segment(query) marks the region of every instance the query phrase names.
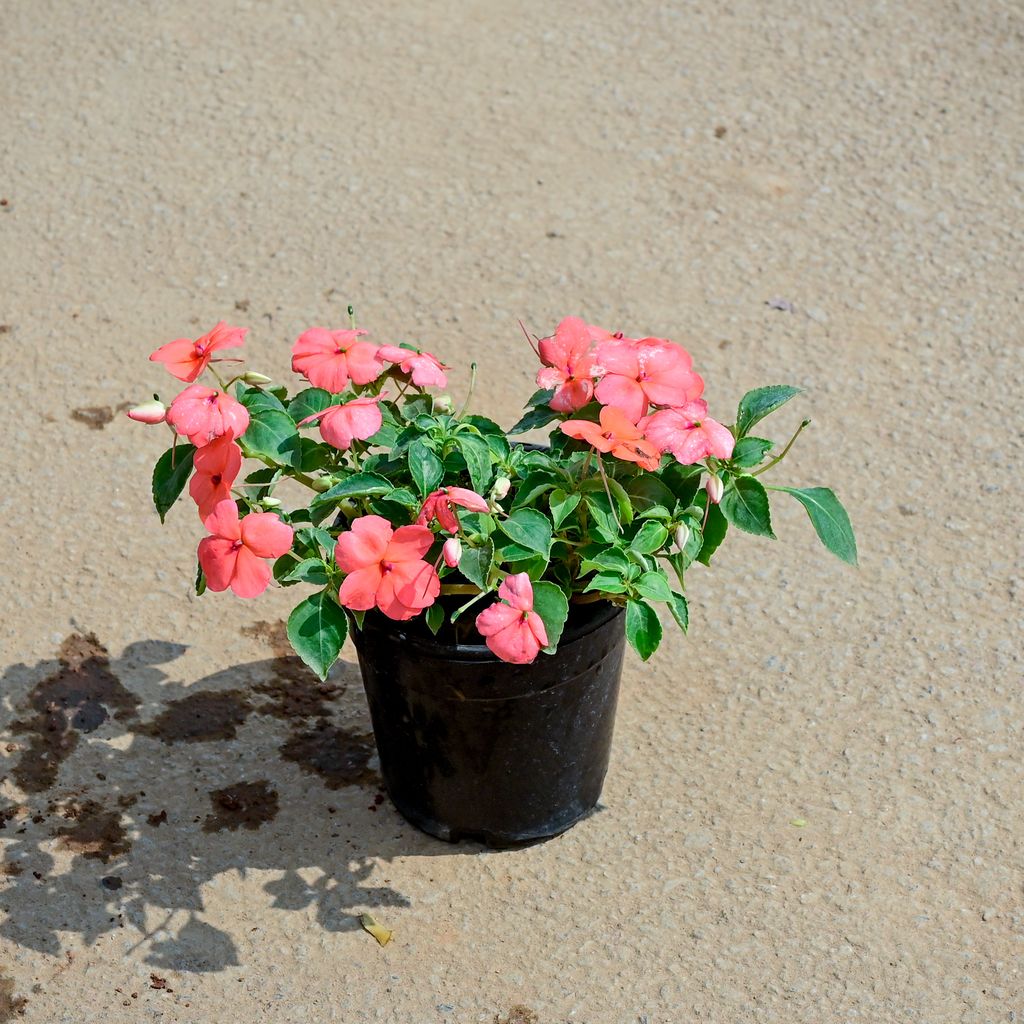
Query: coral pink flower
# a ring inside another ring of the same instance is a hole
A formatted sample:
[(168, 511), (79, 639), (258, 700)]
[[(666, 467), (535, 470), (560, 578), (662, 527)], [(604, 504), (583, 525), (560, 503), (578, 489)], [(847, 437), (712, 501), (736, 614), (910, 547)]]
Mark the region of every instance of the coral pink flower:
[(487, 512), (489, 508), (486, 499), (470, 489), (453, 486), (439, 489), (427, 496), (417, 519), (418, 525), (427, 525), (436, 517), (443, 530), (455, 534), (460, 526), (453, 506), (459, 506), (474, 512)]
[(165, 344), (151, 354), (150, 360), (164, 363), (169, 372), (174, 376), (187, 383), (195, 381), (206, 368), (214, 352), (223, 349), (238, 347), (243, 344), (248, 328), (230, 326), (225, 322), (221, 321), (209, 332), (196, 340), (181, 338)]
[(642, 431), (632, 422), (622, 410), (614, 406), (606, 406), (600, 410), (600, 424), (585, 420), (569, 420), (560, 424), (561, 431), (569, 436), (586, 442), (602, 453), (611, 453), (614, 457), (639, 464), (643, 469), (656, 470), (660, 462), (660, 453), (654, 445), (643, 438)]
[(693, 464), (708, 456), (724, 459), (731, 458), (734, 445), (734, 437), (725, 426), (707, 416), (707, 402), (697, 399), (681, 407), (660, 410), (642, 419), (638, 425), (646, 437), (662, 452), (670, 451), (681, 464)]
[(130, 419), (152, 425), (164, 422), (166, 418), (166, 409), (161, 401), (154, 399), (127, 410), (126, 414)]
[(445, 387), (447, 383), (446, 367), (435, 357), (429, 353), (410, 350), (395, 346), (382, 346), (377, 353), (380, 358), (398, 365), (402, 373), (411, 374), (412, 383), (419, 387)]
[(264, 559), (280, 557), (291, 548), (294, 530), (272, 513), (251, 513), (240, 520), (235, 501), (220, 501), (203, 523), (211, 535), (199, 542), (198, 557), (210, 590), (220, 592), (230, 587), (237, 596), (244, 598), (256, 597), (266, 589), (272, 577), (270, 566)]
[(215, 439), (195, 452), (194, 459), (194, 473), (189, 483), (189, 493), (198, 505), (200, 519), (204, 520), (213, 513), (218, 503), (230, 499), (230, 489), (241, 468), (242, 456), (240, 448), (229, 436), (225, 435)]
[(595, 356), (602, 377), (595, 389), (595, 395), (602, 404), (618, 407), (635, 423), (645, 414), (648, 404), (681, 406), (700, 396), (703, 390), (703, 380), (691, 370), (692, 359), (685, 349), (665, 339), (645, 338), (638, 341), (627, 339), (609, 341), (599, 346)]
[(336, 393), (344, 390), (350, 380), (360, 386), (376, 379), (384, 370), (383, 362), (378, 358), (376, 345), (356, 340), (368, 332), (356, 329), (332, 331), (317, 327), (304, 331), (294, 343), (292, 351), (292, 369), (303, 376), (314, 386)]
[(546, 364), (537, 374), (536, 381), (539, 387), (554, 389), (555, 393), (549, 403), (550, 408), (560, 412), (571, 412), (580, 409), (590, 401), (594, 394), (593, 369), (593, 343), (613, 338), (608, 332), (585, 323), (579, 317), (566, 317), (559, 323), (553, 336), (541, 340), (538, 345), (540, 358)]
[(380, 430), (383, 422), (382, 414), (378, 404), (382, 395), (361, 397), (348, 402), (330, 407), (300, 421), (299, 427), (320, 418), (319, 428), (321, 435), (327, 443), (343, 451), (348, 450), (354, 440), (367, 440)]
[(339, 590), (339, 603), (352, 610), (363, 611), (376, 607), (386, 616), (395, 620), (407, 620), (433, 604), (440, 591), (440, 580), (434, 568), (423, 559), (434, 540), (432, 532), (424, 526), (410, 525), (394, 530), (388, 520), (376, 515), (367, 515), (354, 520), (350, 530), (339, 535), (335, 549), (335, 562), (347, 574)]
[(548, 646), (548, 639), (543, 621), (533, 609), (533, 591), (531, 582), (526, 572), (507, 576), (498, 589), (498, 596), (507, 603), (497, 602), (480, 613), (476, 619), (476, 628), (485, 638), (486, 645), (501, 660), (516, 664), (527, 664), (535, 660), (541, 648)]
[(442, 549), (442, 555), (447, 566), (453, 568), (459, 564), (462, 554), (462, 547), (461, 543), (457, 537), (451, 537), (444, 542)]
[(236, 438), (244, 434), (249, 424), (249, 414), (246, 408), (226, 393), (194, 383), (181, 393), (172, 401), (165, 418), (179, 435), (188, 437), (189, 441), (198, 448), (221, 436)]

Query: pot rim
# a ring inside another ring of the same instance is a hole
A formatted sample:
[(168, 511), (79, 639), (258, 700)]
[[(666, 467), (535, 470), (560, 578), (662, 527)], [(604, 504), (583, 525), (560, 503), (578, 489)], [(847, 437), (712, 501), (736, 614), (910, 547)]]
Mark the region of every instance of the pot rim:
[[(387, 619), (378, 615), (367, 631), (365, 621), (362, 630), (353, 626), (353, 639), (357, 642), (368, 631), (393, 633), (403, 645), (416, 649), (427, 655), (452, 661), (489, 663), (500, 665), (510, 664), (500, 659), (484, 644), (451, 644), (433, 638), (404, 632), (405, 622)], [(607, 601), (593, 602), (599, 611), (583, 623), (563, 632), (558, 645), (558, 652), (586, 638), (624, 613), (624, 608)]]

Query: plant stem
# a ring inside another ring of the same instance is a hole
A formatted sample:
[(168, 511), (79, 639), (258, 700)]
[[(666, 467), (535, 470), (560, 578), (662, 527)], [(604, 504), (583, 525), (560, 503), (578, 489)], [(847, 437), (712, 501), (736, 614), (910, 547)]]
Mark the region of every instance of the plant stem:
[(800, 434), (809, 424), (811, 420), (804, 420), (800, 425), (781, 453), (764, 466), (749, 475), (753, 476), (757, 476), (765, 472), (784, 459)]
[(596, 457), (599, 470), (606, 494), (609, 500), (609, 505), (619, 533), (622, 533), (622, 526), (617, 513), (616, 504), (612, 496), (607, 476), (599, 452)]
[(473, 395), (475, 387), (477, 371), (478, 367), (476, 362), (472, 362), (470, 367), (471, 375), (470, 383), (466, 397), (461, 407), (456, 415), (456, 419), (461, 419), (468, 407)]

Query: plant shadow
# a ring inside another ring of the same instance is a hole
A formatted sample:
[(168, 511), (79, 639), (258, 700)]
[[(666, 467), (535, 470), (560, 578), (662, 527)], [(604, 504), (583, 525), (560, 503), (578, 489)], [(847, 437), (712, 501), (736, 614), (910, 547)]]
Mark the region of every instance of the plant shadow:
[(204, 888), (217, 879), (218, 898), (233, 893), (244, 917), (243, 890), (254, 871), (277, 874), (262, 887), (273, 910), (302, 913), (329, 933), (359, 929), (359, 913), (410, 904), (391, 884), (384, 865), (394, 857), (480, 851), (477, 846), (447, 846), (416, 831), (385, 800), (357, 667), (343, 663), (323, 684), (290, 652), (282, 623), (258, 623), (245, 632), (269, 646), (273, 656), (214, 673), (186, 686), (171, 680), (162, 667), (182, 656), (186, 647), (152, 639), (133, 643), (114, 659), (92, 634), (75, 633), (66, 638), (52, 661), (7, 667), (2, 677), (6, 743), (0, 789), (0, 886), (0, 937), (46, 954), (63, 957), (62, 933), (73, 933), (85, 947), (120, 929), (153, 968), (196, 972), (219, 971), (240, 963), (239, 943), (215, 923), (217, 911), (204, 903)]

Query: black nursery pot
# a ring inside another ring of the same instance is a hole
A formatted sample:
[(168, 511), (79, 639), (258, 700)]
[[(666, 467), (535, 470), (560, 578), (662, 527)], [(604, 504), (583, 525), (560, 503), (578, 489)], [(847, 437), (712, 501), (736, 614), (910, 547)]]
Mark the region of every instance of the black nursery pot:
[(499, 660), (484, 646), (447, 643), (430, 635), (420, 621), (394, 622), (375, 612), (368, 614), (354, 637), (386, 788), (397, 809), (416, 827), (444, 841), (475, 840), (493, 847), (507, 847), (551, 837), (568, 829), (597, 804), (608, 766), (624, 649), (624, 615), (619, 607), (604, 602), (574, 606), (555, 655), (540, 654), (532, 665), (512, 665)]

